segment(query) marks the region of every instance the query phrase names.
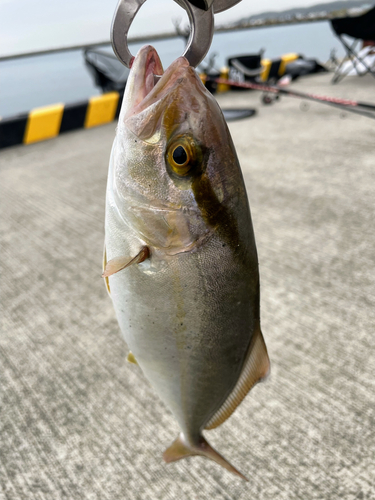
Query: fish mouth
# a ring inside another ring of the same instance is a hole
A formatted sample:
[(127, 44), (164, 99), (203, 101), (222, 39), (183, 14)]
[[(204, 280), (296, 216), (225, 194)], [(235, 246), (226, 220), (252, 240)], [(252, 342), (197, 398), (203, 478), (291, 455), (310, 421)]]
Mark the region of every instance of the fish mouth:
[(162, 64), (157, 52), (151, 45), (146, 45), (140, 49), (133, 61), (126, 87), (124, 99), (125, 106), (124, 113), (124, 120), (138, 114), (170, 93), (172, 89), (179, 85), (186, 76), (192, 72), (195, 78), (195, 72), (185, 57), (178, 57), (164, 72)]

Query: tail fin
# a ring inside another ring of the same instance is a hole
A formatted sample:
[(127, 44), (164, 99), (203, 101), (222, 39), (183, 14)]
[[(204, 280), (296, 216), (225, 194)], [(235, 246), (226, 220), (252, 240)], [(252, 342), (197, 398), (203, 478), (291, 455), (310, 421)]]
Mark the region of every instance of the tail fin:
[(167, 463), (173, 462), (189, 456), (199, 455), (204, 456), (214, 461), (232, 473), (237, 475), (246, 481), (249, 480), (235, 468), (206, 441), (202, 435), (197, 443), (192, 444), (187, 441), (182, 433), (181, 433), (168, 449), (164, 452), (163, 457), (164, 461)]

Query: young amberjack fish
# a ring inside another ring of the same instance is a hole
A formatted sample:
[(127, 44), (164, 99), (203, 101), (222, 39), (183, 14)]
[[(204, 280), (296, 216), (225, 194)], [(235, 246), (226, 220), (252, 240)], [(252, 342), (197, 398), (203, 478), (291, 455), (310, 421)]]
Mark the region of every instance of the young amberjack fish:
[[(120, 328), (131, 351), (130, 361), (137, 362), (147, 379), (178, 422), (182, 433), (164, 453), (165, 462), (170, 462), (194, 455), (202, 455), (215, 461), (230, 471), (244, 477), (207, 443), (202, 430), (216, 428), (229, 417), (254, 385), (268, 374), (269, 358), (260, 328), (258, 260), (248, 201), (242, 175), (231, 137), (219, 106), (185, 58), (180, 57), (164, 72), (156, 51), (149, 45), (140, 50), (133, 63), (127, 84), (110, 161), (106, 201), (104, 277), (114, 305)], [(156, 80), (153, 75), (163, 75)]]

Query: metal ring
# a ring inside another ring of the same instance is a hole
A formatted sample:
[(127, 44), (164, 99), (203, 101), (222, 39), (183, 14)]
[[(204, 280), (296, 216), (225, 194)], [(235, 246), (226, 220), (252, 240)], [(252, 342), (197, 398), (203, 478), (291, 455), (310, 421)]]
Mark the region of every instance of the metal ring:
[[(183, 54), (189, 62), (191, 66), (195, 67), (203, 60), (211, 45), (214, 31), (214, 17), (212, 5), (206, 12), (194, 6), (187, 0), (178, 0), (184, 4), (184, 7), (188, 14), (191, 30), (186, 49)], [(129, 68), (133, 60), (133, 56), (130, 52), (128, 47), (127, 38), (129, 29), (134, 18), (140, 8), (146, 0), (119, 0), (114, 16), (111, 29), (111, 39), (113, 50), (120, 61)]]

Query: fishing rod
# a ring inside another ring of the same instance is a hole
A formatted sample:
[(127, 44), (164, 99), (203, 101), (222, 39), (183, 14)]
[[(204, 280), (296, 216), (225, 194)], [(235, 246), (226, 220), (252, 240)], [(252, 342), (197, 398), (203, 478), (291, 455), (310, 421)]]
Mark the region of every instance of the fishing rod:
[(212, 78), (207, 75), (207, 80), (214, 81), (220, 84), (224, 84), (241, 88), (246, 88), (271, 93), (278, 95), (285, 95), (293, 97), (301, 98), (312, 101), (319, 102), (329, 105), (371, 118), (375, 120), (375, 104), (352, 100), (320, 95), (312, 93), (306, 93), (298, 91), (285, 89), (276, 85), (271, 85), (249, 82), (238, 82), (221, 78)]

